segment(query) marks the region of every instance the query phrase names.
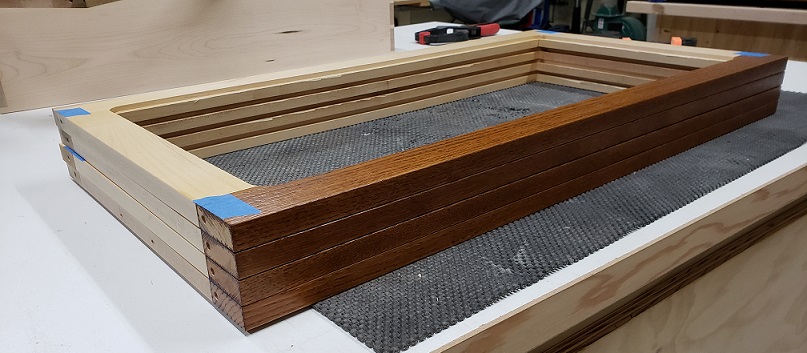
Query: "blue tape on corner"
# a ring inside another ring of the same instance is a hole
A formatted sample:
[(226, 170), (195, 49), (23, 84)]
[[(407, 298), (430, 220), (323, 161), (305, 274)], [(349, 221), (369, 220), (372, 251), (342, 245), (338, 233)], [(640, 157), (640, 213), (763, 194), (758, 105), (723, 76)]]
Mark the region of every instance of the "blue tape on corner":
[(258, 209), (230, 194), (225, 195), (207, 197), (193, 201), (198, 205), (204, 208), (218, 217), (222, 219), (233, 217), (253, 215), (261, 212)]
[(540, 33), (547, 34), (556, 34), (559, 32), (547, 30), (537, 30), (535, 31)]
[(64, 146), (64, 148), (78, 159), (83, 162), (87, 161), (79, 154), (74, 150), (71, 148), (67, 146)]
[(763, 57), (768, 56), (770, 55), (765, 53), (751, 52), (741, 51), (736, 53), (738, 55), (742, 56), (759, 57)]
[(83, 115), (90, 115), (90, 113), (82, 108), (70, 108), (72, 109), (57, 110), (56, 112), (66, 118)]

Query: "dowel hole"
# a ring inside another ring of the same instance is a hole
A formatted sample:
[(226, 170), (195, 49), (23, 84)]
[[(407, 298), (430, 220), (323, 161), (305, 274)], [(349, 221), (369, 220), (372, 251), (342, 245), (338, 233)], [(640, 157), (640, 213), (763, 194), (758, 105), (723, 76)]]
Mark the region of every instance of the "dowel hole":
[(215, 271), (211, 266), (210, 271), (211, 278), (212, 277), (216, 276), (215, 275)]
[(213, 296), (214, 301), (218, 301), (219, 297), (217, 292), (215, 292), (214, 291)]
[(211, 246), (209, 242), (207, 242), (206, 241), (205, 246), (207, 250), (211, 250)]
[(202, 215), (201, 216), (201, 220), (204, 224), (205, 223), (207, 222), (206, 217), (204, 214)]

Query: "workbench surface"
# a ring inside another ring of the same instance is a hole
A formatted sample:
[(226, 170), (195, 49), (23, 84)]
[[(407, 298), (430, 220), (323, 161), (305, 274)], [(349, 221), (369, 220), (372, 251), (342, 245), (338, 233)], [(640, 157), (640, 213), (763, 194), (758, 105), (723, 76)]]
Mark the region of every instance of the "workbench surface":
[[(0, 259), (0, 347), (7, 352), (266, 352), (352, 352), (369, 350), (354, 338), (313, 310), (308, 310), (248, 336), (243, 335), (100, 205), (69, 178), (58, 149), (60, 139), (49, 109), (0, 115), (0, 162), (7, 167), (0, 177), (0, 192), (4, 197), (2, 208)], [(410, 351), (428, 351), (452, 340), (601, 264), (612, 260), (652, 238), (662, 230), (677, 226), (709, 210), (711, 206), (776, 177), (797, 159), (807, 159), (807, 150), (804, 146), (677, 211), (572, 266), (568, 267), (416, 346)], [(807, 92), (807, 62), (789, 62), (783, 90)], [(437, 25), (430, 23), (396, 28), (396, 38), (412, 38), (415, 31)], [(397, 50), (415, 49), (414, 43), (397, 41)]]

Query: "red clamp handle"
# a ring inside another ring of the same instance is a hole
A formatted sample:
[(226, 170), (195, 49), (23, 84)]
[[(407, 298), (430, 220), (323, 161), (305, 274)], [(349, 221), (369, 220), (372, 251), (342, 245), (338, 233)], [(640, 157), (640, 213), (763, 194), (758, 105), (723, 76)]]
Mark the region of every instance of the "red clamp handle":
[(481, 36), (483, 37), (490, 36), (494, 35), (499, 32), (501, 26), (497, 23), (491, 23), (489, 24), (480, 24), (474, 25), (481, 29)]

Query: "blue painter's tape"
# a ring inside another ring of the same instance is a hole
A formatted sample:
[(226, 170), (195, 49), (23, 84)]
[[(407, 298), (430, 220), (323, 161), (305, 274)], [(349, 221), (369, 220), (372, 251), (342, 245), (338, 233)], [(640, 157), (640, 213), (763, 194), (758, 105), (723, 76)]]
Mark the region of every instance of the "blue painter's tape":
[(82, 108), (70, 108), (72, 109), (57, 110), (56, 112), (66, 118), (83, 115), (90, 115), (90, 113)]
[(547, 30), (536, 30), (536, 32), (547, 34), (556, 34), (559, 32)]
[(198, 205), (204, 208), (218, 217), (222, 219), (233, 217), (253, 215), (260, 213), (258, 209), (230, 194), (225, 195), (207, 197), (193, 201)]
[(768, 56), (770, 55), (765, 53), (751, 52), (741, 51), (736, 53), (737, 54), (741, 56), (759, 57), (763, 57)]
[(74, 150), (71, 148), (67, 146), (65, 146), (63, 147), (78, 159), (83, 162), (87, 161), (84, 158)]

